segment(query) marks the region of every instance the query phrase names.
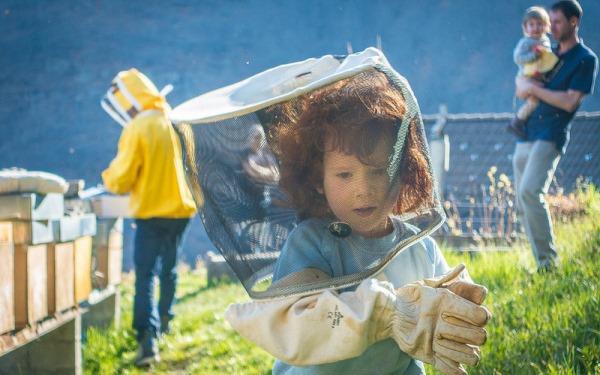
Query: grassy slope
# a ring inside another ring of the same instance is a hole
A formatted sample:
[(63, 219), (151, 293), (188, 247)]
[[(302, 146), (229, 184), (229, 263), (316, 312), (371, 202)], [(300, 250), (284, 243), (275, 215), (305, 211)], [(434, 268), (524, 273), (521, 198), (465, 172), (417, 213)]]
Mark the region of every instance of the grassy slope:
[[(256, 374), (269, 373), (273, 360), (270, 355), (238, 336), (224, 321), (223, 312), (228, 304), (232, 302), (249, 299), (239, 284), (223, 283), (215, 286), (207, 287), (205, 274), (201, 271), (180, 270), (180, 279), (177, 292), (178, 302), (176, 309), (177, 318), (173, 321), (172, 332), (160, 339), (161, 362), (153, 368), (153, 373), (173, 373), (216, 374), (231, 373)], [(135, 354), (135, 336), (130, 327), (132, 318), (131, 312), (133, 287), (133, 278), (129, 277), (123, 288), (121, 329), (113, 329), (105, 331), (88, 330), (88, 341), (84, 349), (84, 368), (86, 373), (114, 373), (137, 374), (142, 372), (131, 365)]]
[(530, 373), (556, 374), (585, 373), (600, 373), (600, 299), (598, 291), (600, 286), (599, 259), (600, 243), (600, 200), (597, 192), (591, 190), (581, 197), (588, 208), (586, 216), (570, 223), (559, 224), (555, 227), (561, 263), (557, 271), (548, 275), (531, 274), (534, 266), (529, 247), (516, 252), (498, 253), (486, 253), (472, 260), (465, 256), (446, 254), (450, 264), (465, 262), (473, 278), (478, 282), (488, 287), (490, 292), (486, 302), (494, 316), (488, 328), (489, 338), (483, 349), (483, 359), (478, 367), (470, 369), (470, 373), (490, 374), (495, 373), (511, 374)]
[[(492, 374), (545, 373), (567, 374), (574, 373), (600, 373), (600, 298), (598, 293), (600, 274), (597, 270), (600, 265), (600, 196), (592, 190), (584, 197), (589, 208), (586, 216), (572, 222), (557, 225), (556, 231), (562, 262), (558, 270), (550, 275), (531, 274), (534, 267), (529, 250), (523, 249), (512, 252), (499, 253), (495, 252), (485, 253), (472, 259), (465, 255), (446, 252), (450, 265), (465, 261), (473, 278), (489, 288), (490, 294), (486, 302), (495, 316), (488, 327), (489, 339), (483, 349), (483, 359), (479, 366), (469, 369), (470, 373)], [(179, 373), (214, 374), (231, 373), (256, 374), (268, 373), (273, 361), (271, 356), (242, 339), (230, 329), (223, 318), (223, 311), (230, 302), (248, 299), (243, 290), (238, 284), (225, 283), (208, 288), (202, 271), (182, 270), (178, 293), (177, 318), (174, 322), (173, 332), (162, 339), (160, 344), (163, 361), (153, 368), (153, 373)], [(141, 373), (131, 365), (135, 349), (134, 335), (130, 328), (131, 321), (132, 279), (124, 283), (122, 328), (99, 332), (91, 329), (84, 351), (85, 373)]]

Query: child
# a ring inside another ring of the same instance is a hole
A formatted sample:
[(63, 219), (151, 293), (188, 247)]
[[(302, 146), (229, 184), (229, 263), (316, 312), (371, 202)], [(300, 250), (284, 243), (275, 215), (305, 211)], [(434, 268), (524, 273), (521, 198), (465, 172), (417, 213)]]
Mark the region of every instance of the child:
[[(558, 60), (558, 59), (551, 50), (550, 41), (546, 34), (550, 31), (550, 23), (549, 16), (545, 9), (539, 6), (534, 6), (527, 9), (524, 16), (522, 25), (524, 37), (520, 39), (514, 51), (513, 57), (515, 62), (519, 67), (518, 76), (522, 76), (540, 81), (544, 79), (544, 74), (552, 69)], [(526, 101), (519, 109), (516, 115), (507, 128), (507, 129), (521, 139), (525, 139), (526, 135), (524, 127), (527, 120), (538, 104), (538, 99), (530, 95)]]
[[(404, 222), (398, 215), (433, 206), (433, 185), (417, 117), (412, 119), (403, 145), (398, 174), (391, 173), (390, 165), (399, 149), (396, 141), (403, 118), (409, 111), (401, 92), (392, 86), (384, 74), (373, 69), (317, 90), (290, 104), (287, 116), (275, 127), (272, 135), (281, 168), (280, 186), (287, 192), (302, 221), (288, 237), (275, 268), (272, 288), (283, 288), (295, 284), (341, 277), (359, 272), (380, 262), (395, 245), (418, 233), (417, 228)], [(485, 293), (483, 287), (466, 287), (478, 296), (470, 296), (473, 303), (453, 294), (451, 307), (440, 308), (464, 322), (450, 329), (454, 334), (442, 334), (432, 325), (426, 324), (437, 308), (424, 308), (417, 300), (439, 297), (427, 297), (425, 291), (413, 281), (442, 275), (450, 269), (433, 240), (425, 237), (396, 256), (376, 279), (365, 280), (356, 288), (347, 288), (340, 294), (330, 290), (308, 296), (298, 296), (271, 301), (232, 305), (226, 314), (229, 321), (241, 334), (260, 345), (278, 358), (273, 369), (273, 374), (403, 373), (424, 373), (423, 366), (417, 358), (433, 364), (444, 373), (463, 373), (460, 363), (475, 364), (478, 360), (478, 348), (486, 337), (482, 327), (490, 316), (481, 305)], [(477, 317), (467, 318), (457, 310), (473, 312)], [(413, 331), (415, 322), (424, 325), (418, 334)]]

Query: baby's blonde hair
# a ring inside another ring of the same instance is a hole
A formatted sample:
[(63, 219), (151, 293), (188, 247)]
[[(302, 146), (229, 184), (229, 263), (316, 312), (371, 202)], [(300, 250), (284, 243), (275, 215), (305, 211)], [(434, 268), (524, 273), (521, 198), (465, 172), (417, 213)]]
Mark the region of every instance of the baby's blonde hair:
[(522, 22), (523, 28), (525, 28), (526, 23), (531, 19), (537, 19), (543, 22), (547, 31), (549, 31), (550, 25), (550, 20), (548, 12), (544, 8), (540, 6), (533, 6), (526, 9)]

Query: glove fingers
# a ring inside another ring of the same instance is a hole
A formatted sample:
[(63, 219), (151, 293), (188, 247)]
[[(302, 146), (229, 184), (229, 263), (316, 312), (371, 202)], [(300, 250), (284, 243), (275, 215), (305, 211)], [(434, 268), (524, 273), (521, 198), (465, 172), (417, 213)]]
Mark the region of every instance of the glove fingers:
[(457, 362), (473, 366), (478, 364), (480, 359), (480, 351), (478, 347), (459, 343), (449, 340), (442, 339), (434, 341), (433, 349), (435, 353), (438, 353)]
[(434, 366), (443, 373), (449, 375), (467, 375), (467, 373), (463, 367), (457, 362), (442, 355), (436, 355), (434, 358)]
[(484, 326), (491, 318), (491, 314), (487, 308), (476, 304), (449, 291), (448, 290), (447, 297), (448, 297), (443, 309), (442, 317), (452, 316), (459, 319), (477, 326)]
[(438, 325), (436, 337), (451, 340), (459, 343), (475, 345), (479, 346), (484, 344), (487, 338), (487, 331), (481, 327), (468, 324), (469, 323), (462, 322), (455, 319), (449, 318), (438, 323)]
[(457, 295), (466, 299), (478, 305), (481, 305), (485, 299), (487, 295), (488, 291), (486, 287), (481, 285), (459, 280), (449, 285), (447, 288), (451, 291)]

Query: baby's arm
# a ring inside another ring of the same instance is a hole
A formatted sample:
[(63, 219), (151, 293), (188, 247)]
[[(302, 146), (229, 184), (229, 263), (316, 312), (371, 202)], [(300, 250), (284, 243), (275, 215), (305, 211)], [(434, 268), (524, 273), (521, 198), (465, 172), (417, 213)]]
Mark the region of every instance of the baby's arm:
[(537, 44), (533, 42), (533, 40), (529, 38), (522, 38), (518, 43), (514, 50), (513, 55), (514, 61), (517, 65), (521, 66), (527, 63), (535, 61), (538, 57), (533, 48)]

